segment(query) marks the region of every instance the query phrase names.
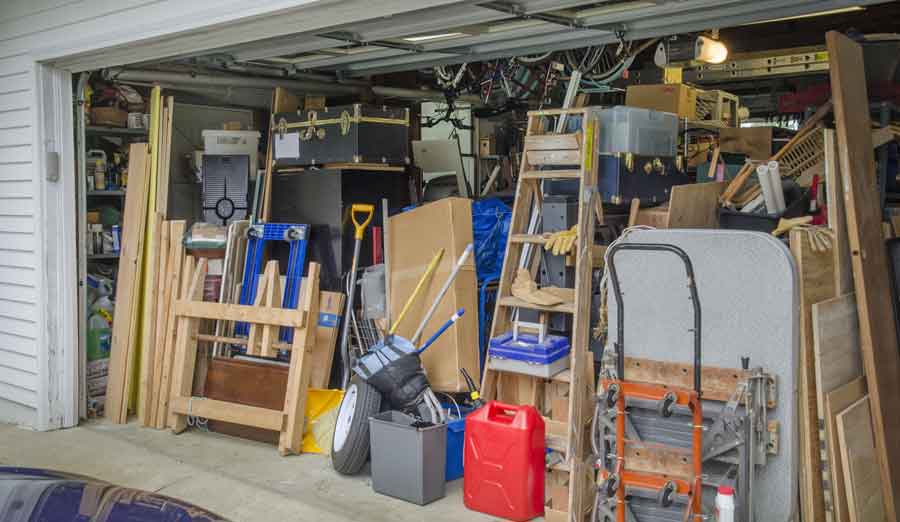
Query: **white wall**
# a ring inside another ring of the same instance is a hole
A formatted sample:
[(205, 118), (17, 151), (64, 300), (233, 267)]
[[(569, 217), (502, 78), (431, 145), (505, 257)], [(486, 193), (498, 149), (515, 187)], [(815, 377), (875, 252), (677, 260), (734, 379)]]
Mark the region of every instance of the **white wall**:
[(34, 97), (35, 77), (32, 63), (23, 57), (0, 58), (0, 168), (0, 418), (30, 425), (35, 423), (38, 400), (38, 388), (39, 292), (39, 244), (36, 219), (38, 215), (37, 187), (34, 181), (33, 150), (35, 128)]

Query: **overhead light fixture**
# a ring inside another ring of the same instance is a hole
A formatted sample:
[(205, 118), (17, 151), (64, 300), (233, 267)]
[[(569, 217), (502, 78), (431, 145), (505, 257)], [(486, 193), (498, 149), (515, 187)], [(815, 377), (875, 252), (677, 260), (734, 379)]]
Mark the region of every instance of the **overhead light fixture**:
[(721, 41), (712, 37), (700, 35), (694, 39), (684, 38), (665, 41), (661, 41), (658, 45), (654, 55), (654, 63), (660, 67), (682, 67), (691, 65), (699, 62), (717, 64), (724, 62), (728, 56), (728, 49)]
[(426, 35), (407, 37), (403, 38), (404, 41), (416, 43), (449, 38), (462, 36), (466, 33), (458, 32), (452, 32), (450, 33), (446, 33)]
[(694, 59), (702, 62), (716, 64), (724, 62), (728, 56), (728, 48), (720, 41), (704, 36), (698, 36), (695, 42), (694, 51)]

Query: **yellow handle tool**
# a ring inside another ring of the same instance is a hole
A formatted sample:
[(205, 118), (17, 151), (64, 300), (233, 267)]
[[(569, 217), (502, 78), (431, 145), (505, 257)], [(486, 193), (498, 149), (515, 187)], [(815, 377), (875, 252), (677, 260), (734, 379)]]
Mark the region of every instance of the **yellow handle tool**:
[[(355, 228), (355, 240), (362, 240), (364, 236), (364, 230), (373, 218), (375, 208), (374, 205), (368, 204), (352, 204), (351, 209), (351, 219)], [(357, 213), (367, 213), (366, 217), (364, 221), (360, 223), (357, 219)]]
[(419, 280), (413, 292), (408, 299), (405, 304), (396, 320), (390, 329), (387, 335), (393, 335), (410, 307), (424, 287), (426, 282), (437, 267), (444, 253), (444, 249), (442, 247), (436, 254)]

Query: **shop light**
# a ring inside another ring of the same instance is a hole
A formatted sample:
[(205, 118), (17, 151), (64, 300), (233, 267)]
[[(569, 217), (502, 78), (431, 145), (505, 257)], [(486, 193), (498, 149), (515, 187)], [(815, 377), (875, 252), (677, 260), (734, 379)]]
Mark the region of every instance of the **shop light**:
[(695, 42), (694, 59), (701, 62), (716, 64), (724, 62), (728, 56), (728, 48), (720, 41), (702, 35), (697, 37)]

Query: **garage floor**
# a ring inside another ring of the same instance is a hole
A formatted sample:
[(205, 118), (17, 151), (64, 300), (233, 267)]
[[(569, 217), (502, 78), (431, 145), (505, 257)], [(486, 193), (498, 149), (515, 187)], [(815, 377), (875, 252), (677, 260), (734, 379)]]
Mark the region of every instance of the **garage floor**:
[(376, 521), (476, 521), (493, 519), (465, 509), (462, 500), (462, 479), (448, 484), (446, 497), (427, 506), (421, 507), (374, 493), (367, 474), (350, 478), (341, 476), (334, 472), (327, 457), (316, 455), (279, 457), (275, 447), (211, 433), (189, 431), (176, 437), (167, 431), (139, 428), (136, 424), (118, 425), (99, 421), (86, 423), (77, 428), (43, 433), (29, 431), (10, 425), (0, 424), (0, 464), (38, 467), (78, 473), (120, 485), (157, 492), (189, 501), (237, 522), (267, 520), (320, 522), (361, 520)]

